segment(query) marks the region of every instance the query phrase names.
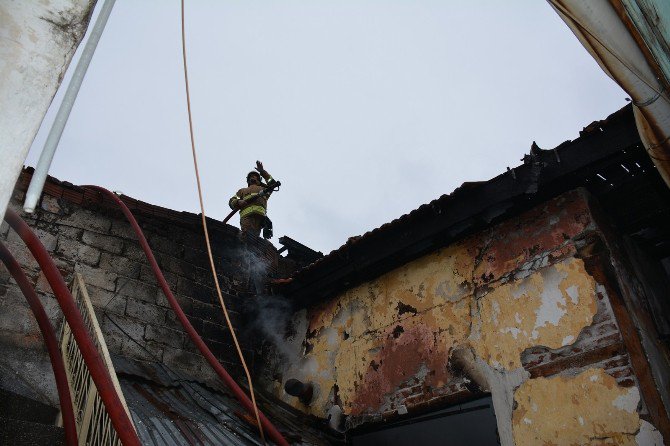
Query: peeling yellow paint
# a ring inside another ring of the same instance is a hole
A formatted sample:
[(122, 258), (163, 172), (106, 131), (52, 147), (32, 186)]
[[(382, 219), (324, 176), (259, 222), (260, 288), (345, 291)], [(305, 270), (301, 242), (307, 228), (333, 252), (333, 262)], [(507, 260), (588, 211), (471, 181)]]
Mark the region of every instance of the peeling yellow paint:
[(464, 342), (470, 334), (471, 307), (472, 299), (465, 299), (455, 303), (445, 304), (434, 308), (419, 317), (425, 325), (432, 327), (440, 344), (449, 349)]
[(364, 336), (351, 342), (343, 343), (341, 348), (336, 357), (335, 362), (335, 374), (343, 407), (342, 408), (346, 413), (350, 413), (353, 407), (353, 403), (364, 371), (368, 366), (371, 356), (374, 356), (374, 350), (378, 348), (380, 341), (372, 336)]
[(468, 296), (471, 290), (469, 282), (474, 265), (473, 257), (464, 242), (443, 249), (402, 266), (376, 279), (350, 289), (336, 298), (330, 303), (316, 310), (310, 322), (310, 331), (317, 331), (333, 324), (333, 318), (343, 311), (350, 318), (347, 322), (346, 329), (348, 334), (354, 337), (358, 337), (369, 331), (381, 330), (399, 321), (448, 302), (456, 302)]
[[(314, 314), (309, 330), (315, 334), (308, 340), (312, 348), (308, 356), (312, 369), (311, 379), (319, 390), (308, 412), (323, 417), (330, 402), (331, 389), (336, 384), (344, 413), (374, 410), (382, 397), (388, 401), (396, 398), (393, 394), (405, 381), (418, 380), (426, 385), (438, 387), (446, 385), (448, 356), (453, 347), (470, 342), (478, 355), (492, 366), (513, 369), (521, 366), (520, 355), (525, 349), (537, 345), (558, 348), (576, 340), (582, 328), (590, 324), (596, 311), (596, 285), (580, 259), (572, 258), (540, 270), (517, 282), (500, 285), (476, 302), (461, 285), (472, 263), (464, 260), (469, 254), (464, 246), (427, 256), (372, 281), (351, 289)], [(406, 348), (411, 359), (396, 367), (406, 367), (401, 376), (386, 368)], [(429, 376), (419, 376), (426, 367), (432, 368)], [(403, 332), (411, 333), (412, 345), (408, 344)], [(373, 392), (381, 393), (373, 398)]]
[[(323, 418), (333, 402), (333, 389), (337, 386), (337, 402), (346, 414), (385, 413), (403, 404), (408, 408), (429, 401), (453, 383), (448, 366), (452, 349), (469, 345), (478, 356), (494, 368), (512, 370), (521, 367), (521, 353), (528, 348), (540, 345), (555, 349), (575, 342), (583, 328), (590, 325), (597, 310), (596, 283), (586, 270), (583, 261), (574, 257), (574, 246), (565, 244), (565, 234), (579, 233), (584, 228), (570, 219), (560, 220), (548, 230), (543, 222), (549, 218), (543, 207), (533, 226), (520, 225), (523, 218), (475, 235), (399, 267), (375, 279), (349, 289), (328, 302), (309, 310), (308, 347), (303, 369), (291, 364), (286, 370), (313, 381), (317, 390), (312, 405), (305, 410)], [(527, 274), (525, 278), (505, 283), (514, 267), (518, 277)], [(473, 296), (475, 284), (488, 293), (478, 299)], [(515, 237), (508, 241), (505, 234), (511, 231)]]
[[(468, 251), (462, 246), (425, 257), (384, 275), (378, 279), (351, 289), (314, 314), (309, 330), (315, 334), (308, 340), (312, 348), (307, 356), (313, 369), (312, 379), (319, 389), (309, 410), (313, 414), (323, 416), (330, 402), (328, 398), (334, 383), (338, 385), (342, 407), (345, 413), (357, 412), (366, 408), (373, 410), (379, 399), (370, 402), (371, 389), (393, 399), (392, 393), (406, 380), (417, 379), (438, 387), (446, 384), (446, 367), (450, 350), (469, 341), (479, 356), (495, 367), (511, 369), (520, 367), (520, 354), (527, 348), (537, 345), (557, 348), (574, 341), (583, 327), (590, 324), (596, 311), (595, 282), (586, 271), (581, 260), (572, 258), (540, 270), (517, 282), (500, 285), (476, 302), (462, 285), (468, 265)], [(406, 352), (413, 358), (405, 364), (402, 376), (380, 367), (390, 355), (396, 358), (405, 342), (402, 337), (404, 331), (412, 332), (414, 345)], [(432, 367), (430, 379), (416, 375), (428, 366)], [(412, 354), (417, 350), (423, 351), (418, 355)]]
[(566, 446), (590, 444), (617, 445), (636, 445), (635, 436), (640, 427), (640, 420), (636, 410), (639, 399), (638, 387), (624, 388), (618, 387), (614, 378), (608, 375), (601, 369), (589, 369), (574, 377), (537, 378), (523, 383), (516, 391), (514, 396), (517, 406), (513, 413), (513, 433), (516, 446), (554, 445), (559, 446)]
[[(470, 300), (465, 299), (455, 303), (447, 303), (407, 318), (379, 333), (370, 333), (361, 337), (348, 339), (340, 344), (335, 360), (335, 376), (344, 411), (349, 413), (353, 410), (359, 410), (366, 404), (360, 403), (360, 396), (372, 381), (379, 381), (377, 374), (386, 385), (375, 387), (382, 392), (378, 397), (385, 397), (384, 392), (389, 392), (403, 381), (409, 381), (424, 369), (431, 369), (431, 379), (425, 379), (426, 383), (439, 388), (446, 384), (445, 377), (449, 352), (452, 347), (465, 341), (469, 334), (470, 322)], [(413, 362), (408, 356), (406, 363), (395, 363), (392, 351), (397, 350), (396, 355), (401, 354), (398, 349), (409, 349), (413, 353), (419, 353)], [(403, 368), (404, 379), (399, 378), (385, 368), (384, 361), (388, 361), (386, 367)], [(413, 333), (408, 339), (403, 339), (401, 333), (396, 340), (392, 334), (396, 327), (401, 327), (403, 333)], [(370, 366), (373, 361), (382, 368), (378, 371)]]
[(479, 313), (477, 323), (480, 329), (472, 336), (472, 344), (478, 355), (494, 367), (510, 369), (521, 367), (520, 355), (527, 348), (540, 345), (555, 349), (563, 346), (577, 338), (582, 328), (591, 324), (596, 311), (596, 283), (586, 271), (582, 259), (570, 258), (560, 263), (548, 267), (534, 273), (520, 281), (499, 286), (480, 299), (478, 303)]
[(378, 287), (383, 293), (383, 299), (376, 299), (370, 318), (370, 328), (374, 330), (382, 329), (401, 320), (439, 305), (449, 302), (456, 302), (468, 296), (471, 292), (471, 275), (474, 268), (474, 257), (468, 247), (471, 242), (466, 241), (440, 250), (404, 265), (382, 276), (377, 280), (382, 284)]

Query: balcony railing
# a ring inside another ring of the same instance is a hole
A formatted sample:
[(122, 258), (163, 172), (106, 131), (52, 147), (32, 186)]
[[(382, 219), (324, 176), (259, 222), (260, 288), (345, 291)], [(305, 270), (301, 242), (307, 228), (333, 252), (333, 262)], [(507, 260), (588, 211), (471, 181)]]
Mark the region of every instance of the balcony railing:
[[(61, 332), (60, 345), (73, 400), (77, 431), (80, 446), (88, 445), (95, 446), (122, 445), (108, 415), (68, 324), (64, 321)], [(79, 273), (75, 273), (71, 291), (85, 323), (103, 361), (106, 365), (115, 388), (123, 405), (131, 420), (130, 414), (113, 367), (104, 339), (87, 292), (83, 278)]]

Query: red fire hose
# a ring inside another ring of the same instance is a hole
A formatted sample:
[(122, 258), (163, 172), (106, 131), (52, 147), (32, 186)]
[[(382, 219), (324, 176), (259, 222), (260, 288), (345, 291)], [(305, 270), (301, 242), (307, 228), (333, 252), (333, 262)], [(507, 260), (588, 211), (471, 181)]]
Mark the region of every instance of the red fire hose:
[[(172, 293), (140, 228), (132, 213), (121, 199), (108, 190), (98, 186), (83, 186), (104, 194), (118, 205), (128, 220), (138, 237), (140, 244), (146, 255), (155, 276), (161, 288), (183, 327), (193, 342), (217, 374), (230, 389), (238, 400), (249, 413), (254, 414), (253, 403), (220, 363), (195, 330), (181, 308), (178, 302)], [(261, 424), (264, 430), (274, 442), (280, 445), (288, 446), (288, 443), (277, 429), (263, 414), (259, 412)]]
[(224, 219), (222, 222), (224, 224), (226, 224), (230, 219), (231, 218), (237, 213), (239, 209), (234, 209), (236, 210), (231, 211)]
[(14, 210), (8, 208), (4, 218), (22, 239), (40, 266), (56, 297), (92, 377), (102, 401), (121, 442), (125, 446), (140, 446), (140, 442), (128, 415), (120, 401), (107, 370), (91, 338), (87, 328), (63, 278), (47, 251), (30, 228)]
[(24, 295), (34, 315), (43, 336), (52, 365), (63, 419), (66, 443), (69, 446), (77, 446), (77, 433), (72, 401), (63, 360), (56, 335), (48, 317), (33, 287), (26, 276), (21, 267), (4, 244), (0, 243), (0, 259), (5, 265)]

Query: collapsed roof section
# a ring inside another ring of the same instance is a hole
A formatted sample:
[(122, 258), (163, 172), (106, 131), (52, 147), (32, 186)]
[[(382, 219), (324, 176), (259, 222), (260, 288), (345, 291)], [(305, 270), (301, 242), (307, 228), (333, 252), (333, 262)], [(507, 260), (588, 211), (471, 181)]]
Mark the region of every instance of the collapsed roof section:
[(276, 281), (277, 287), (299, 305), (307, 305), (327, 298), (472, 233), (527, 209), (549, 198), (578, 187), (584, 187), (597, 197), (616, 225), (626, 234), (633, 236), (654, 251), (655, 256), (660, 259), (670, 255), (670, 192), (663, 184), (652, 161), (644, 151), (635, 124), (631, 106), (626, 106), (603, 120), (593, 122), (582, 130), (578, 139), (565, 142), (552, 150), (542, 150), (534, 142), (529, 154), (524, 156), (522, 164), (486, 182), (465, 183), (450, 194), (445, 195), (367, 233), (349, 239), (344, 245), (294, 273), (290, 278)]

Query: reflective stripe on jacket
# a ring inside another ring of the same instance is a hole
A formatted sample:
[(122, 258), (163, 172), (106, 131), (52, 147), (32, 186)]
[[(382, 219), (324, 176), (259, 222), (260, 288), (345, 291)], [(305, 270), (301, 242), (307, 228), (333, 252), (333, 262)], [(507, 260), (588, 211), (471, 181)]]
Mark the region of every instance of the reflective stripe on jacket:
[(258, 214), (264, 216), (266, 215), (266, 210), (264, 207), (257, 205), (251, 205), (244, 207), (240, 212), (240, 216), (241, 218), (251, 214)]
[[(267, 202), (268, 197), (258, 196), (264, 189), (264, 187), (257, 185), (251, 185), (238, 191), (236, 195), (229, 200), (229, 206), (233, 209), (237, 209), (239, 200), (248, 200), (245, 206), (240, 209), (240, 217), (244, 217), (248, 215), (255, 214), (266, 216)], [(267, 182), (273, 178), (268, 174), (267, 175), (263, 175)]]

